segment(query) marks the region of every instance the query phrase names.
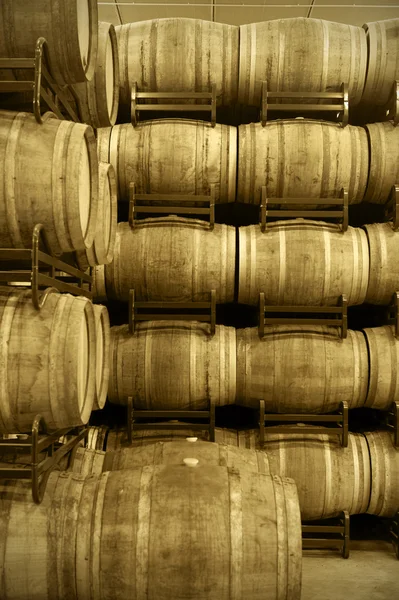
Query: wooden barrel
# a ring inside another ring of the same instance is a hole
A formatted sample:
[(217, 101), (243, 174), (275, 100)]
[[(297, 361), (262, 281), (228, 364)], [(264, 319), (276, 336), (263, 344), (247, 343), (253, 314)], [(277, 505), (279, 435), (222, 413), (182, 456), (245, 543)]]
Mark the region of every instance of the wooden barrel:
[(97, 59), (98, 37), (98, 9), (96, 0), (62, 0), (55, 2), (47, 0), (2, 0), (0, 10), (0, 56), (5, 57), (25, 58), (34, 57), (36, 44), (39, 37), (44, 37), (47, 42), (48, 50), (47, 55), (49, 63), (50, 72), (58, 84), (73, 83), (89, 80), (93, 77)]
[(351, 106), (360, 102), (366, 77), (367, 49), (365, 32), (359, 27), (317, 19), (299, 18), (287, 18), (249, 24), (240, 26), (239, 92), (238, 99), (240, 103), (259, 106), (261, 97), (261, 81), (267, 81), (269, 91), (339, 91), (342, 83), (348, 84)]
[(372, 480), (371, 487), (371, 497), (367, 512), (382, 517), (394, 517), (399, 510), (399, 449), (393, 445), (391, 433), (387, 431), (375, 431), (371, 433), (365, 433), (370, 452)]
[(377, 223), (364, 226), (368, 238), (370, 258), (370, 268), (369, 283), (365, 300), (367, 303), (381, 305), (389, 305), (392, 299), (393, 294), (399, 289), (399, 264), (397, 258), (399, 250), (399, 236), (392, 228), (392, 223)]
[(110, 368), (109, 367), (110, 333), (110, 322), (107, 307), (100, 305), (93, 306), (95, 320), (96, 334), (96, 391), (93, 406), (93, 410), (101, 410), (105, 405), (107, 394)]
[[(183, 441), (188, 437), (196, 437), (204, 441), (209, 441), (209, 433), (205, 430), (202, 431), (190, 429), (190, 424), (186, 422), (187, 428), (183, 429), (165, 429), (161, 430), (145, 429), (135, 429), (133, 426), (132, 438), (132, 442), (129, 442), (126, 427), (113, 428), (108, 431), (105, 448), (107, 452), (113, 452), (130, 447), (140, 447), (149, 444), (151, 445), (158, 442)], [(229, 443), (222, 440), (216, 439), (217, 443)], [(176, 423), (176, 420), (169, 420), (170, 423)], [(215, 431), (224, 431), (216, 427)]]
[(362, 407), (365, 402), (369, 377), (367, 348), (363, 333), (349, 330), (347, 338), (341, 339), (338, 330), (329, 326), (293, 325), (265, 326), (265, 336), (259, 339), (258, 328), (237, 329), (237, 404), (259, 409), (259, 400), (265, 400), (265, 411), (283, 413), (328, 413), (338, 409), (341, 401), (346, 401), (350, 408)]
[(105, 269), (104, 265), (100, 265), (93, 268), (92, 273), (93, 281), (92, 285), (93, 297), (93, 302), (107, 302), (107, 294), (105, 284)]
[(290, 221), (279, 221), (268, 225), (267, 231), (263, 234), (258, 224), (239, 228), (239, 283), (238, 302), (245, 304), (259, 305), (259, 292), (264, 292), (266, 304), (277, 305), (337, 305), (341, 294), (346, 294), (349, 306), (363, 303), (366, 297), (369, 275), (369, 252), (366, 235), (361, 229), (351, 227), (344, 233), (334, 224), (298, 219)]
[(91, 247), (83, 251), (79, 251), (75, 253), (77, 263), (82, 270), (100, 265), (109, 264), (113, 259), (116, 236), (117, 222), (117, 191), (115, 173), (112, 165), (105, 163), (99, 163), (99, 187), (98, 210), (96, 230), (93, 243)]
[(101, 425), (103, 426), (93, 426), (89, 427), (89, 431), (87, 441), (87, 447), (94, 450), (99, 450), (101, 451), (106, 449), (107, 440), (109, 429), (107, 426)]
[(133, 470), (109, 472), (87, 478), (73, 473), (51, 473), (43, 502), (39, 505), (32, 504), (30, 486), (25, 482), (0, 481), (0, 553), (4, 557), (0, 593), (5, 600), (29, 600), (34, 588), (37, 599), (50, 600), (56, 593), (58, 598), (111, 598), (115, 600), (184, 598), (188, 600), (225, 600), (247, 598), (263, 600), (266, 592), (269, 600), (299, 600), (301, 585), (301, 524), (296, 486), (290, 479), (216, 466), (201, 466), (194, 468), (180, 466), (149, 466)]
[(198, 220), (169, 216), (164, 218), (146, 219), (140, 221), (132, 228), (126, 223), (118, 223), (114, 257), (113, 262), (105, 267), (107, 297), (125, 301), (129, 301), (129, 290), (134, 288), (137, 301), (209, 301), (211, 289), (216, 289), (216, 302), (221, 303), (234, 302), (235, 254), (235, 227), (215, 223), (213, 230), (209, 230), (209, 223)]
[(78, 448), (72, 465), (67, 469), (71, 472), (82, 475), (86, 477), (99, 475), (103, 472), (104, 462), (106, 455), (106, 453), (102, 451), (89, 448)]
[(73, 85), (73, 90), (81, 120), (95, 128), (113, 126), (116, 121), (119, 104), (119, 73), (118, 46), (114, 26), (109, 23), (100, 22), (98, 29), (98, 52), (97, 63), (94, 76), (91, 81)]
[(399, 366), (399, 342), (395, 336), (394, 327), (388, 326), (368, 328), (363, 330), (367, 342), (369, 357), (369, 367), (370, 371), (368, 392), (365, 405), (372, 408), (383, 410), (389, 410), (393, 401), (399, 401), (399, 380), (398, 376)]
[(49, 293), (43, 307), (38, 311), (33, 307), (30, 291), (18, 291), (1, 287), (0, 297), (0, 432), (7, 433), (30, 431), (35, 417), (39, 413), (45, 420), (48, 428), (53, 429), (84, 425), (88, 421), (93, 405), (95, 390), (96, 345), (93, 307), (90, 301), (82, 297), (73, 297), (68, 294)]
[[(118, 38), (121, 81), (120, 95), (122, 104), (130, 110), (132, 85), (136, 81), (139, 91), (150, 92), (211, 92), (211, 85), (215, 84), (218, 103), (226, 105), (234, 104), (237, 100), (239, 31), (238, 27), (220, 23), (188, 18), (164, 18), (130, 23), (116, 28)], [(167, 103), (162, 99), (161, 104)]]
[(88, 248), (92, 245), (96, 226), (98, 202), (98, 164), (94, 131), (88, 126), (60, 120), (50, 113), (46, 115), (44, 124), (40, 125), (31, 114), (2, 111), (0, 115), (0, 247), (31, 247), (33, 227), (39, 223), (43, 224), (52, 250), (59, 253)]
[(366, 132), (363, 128), (351, 126), (343, 128), (338, 124), (299, 118), (297, 119), (270, 121), (263, 128), (260, 122), (238, 127), (239, 134), (237, 200), (244, 203), (259, 204), (262, 185), (266, 187), (266, 193), (268, 198), (313, 198), (338, 197), (343, 187), (347, 189), (350, 204), (361, 202), (365, 194), (369, 167), (369, 150)]
[(363, 25), (367, 37), (368, 49), (368, 64), (366, 80), (362, 101), (376, 105), (385, 105), (390, 98), (392, 91), (394, 81), (399, 79), (399, 18), (367, 23)]
[(115, 169), (118, 185), (118, 196), (121, 201), (129, 201), (129, 184), (135, 182), (137, 193), (184, 194), (210, 194), (210, 185), (215, 183), (215, 200), (221, 203), (234, 202), (236, 190), (237, 128), (218, 124), (213, 128), (209, 122), (181, 119), (160, 119), (140, 123), (135, 128), (130, 124), (118, 125), (112, 128), (103, 128), (98, 131), (98, 148), (100, 160), (111, 163)]
[(370, 170), (366, 194), (364, 200), (368, 202), (379, 204), (385, 204), (390, 196), (392, 186), (399, 183), (399, 128), (394, 126), (392, 122), (384, 122), (366, 125), (366, 130), (368, 135), (370, 146)]
[(209, 400), (213, 400), (217, 406), (235, 403), (236, 381), (236, 332), (234, 328), (217, 325), (215, 335), (211, 337), (208, 324), (191, 321), (148, 321), (139, 323), (134, 334), (130, 334), (127, 326), (111, 327), (110, 370), (108, 397), (111, 402), (125, 405), (129, 396), (133, 396), (135, 409), (167, 410), (206, 410)]

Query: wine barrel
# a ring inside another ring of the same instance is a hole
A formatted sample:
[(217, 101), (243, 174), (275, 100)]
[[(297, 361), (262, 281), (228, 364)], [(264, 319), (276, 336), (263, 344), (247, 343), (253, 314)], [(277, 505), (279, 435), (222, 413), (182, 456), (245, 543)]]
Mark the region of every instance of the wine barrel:
[(82, 270), (87, 270), (90, 266), (94, 267), (100, 265), (109, 264), (113, 259), (116, 236), (117, 222), (117, 191), (115, 173), (112, 165), (105, 163), (99, 163), (99, 188), (98, 207), (97, 224), (93, 244), (90, 248), (75, 253), (77, 263)]
[(104, 265), (100, 265), (93, 268), (92, 273), (93, 283), (92, 281), (93, 302), (107, 302), (107, 294), (105, 284), (105, 269)]
[(0, 592), (3, 600), (30, 600), (34, 589), (36, 598), (111, 598), (115, 600), (131, 600), (144, 597), (150, 600), (182, 598), (189, 600), (224, 600), (248, 598), (252, 600), (271, 599), (299, 600), (301, 587), (301, 524), (296, 486), (290, 479), (222, 467), (202, 466), (192, 468), (183, 466), (150, 466), (132, 470), (109, 472), (87, 478), (73, 473), (51, 473), (42, 505), (32, 504), (30, 486), (24, 482), (0, 481), (0, 548), (3, 564)]
[(125, 405), (129, 396), (133, 396), (135, 409), (166, 410), (201, 410), (207, 408), (209, 400), (213, 400), (217, 406), (235, 403), (236, 381), (236, 333), (235, 328), (217, 325), (215, 335), (211, 336), (209, 332), (209, 325), (193, 321), (174, 321), (150, 321), (138, 323), (134, 334), (130, 334), (128, 326), (111, 327), (110, 372), (108, 397), (111, 402)]
[(365, 82), (367, 58), (367, 49), (365, 32), (359, 27), (312, 18), (288, 18), (248, 24), (240, 26), (239, 92), (238, 99), (240, 103), (259, 106), (261, 97), (261, 82), (266, 80), (269, 91), (297, 91), (310, 92), (339, 91), (342, 83), (348, 84), (349, 97), (352, 106), (360, 102)]
[[(135, 429), (133, 426), (132, 437), (132, 442), (128, 441), (127, 427), (114, 428), (110, 429), (108, 433), (105, 448), (107, 452), (115, 452), (128, 447), (139, 447), (147, 444), (151, 445), (158, 442), (183, 441), (188, 437), (196, 437), (204, 441), (209, 441), (209, 433), (205, 430), (200, 430), (190, 429), (190, 424), (186, 422), (187, 428), (183, 429), (164, 429), (160, 430), (146, 429)], [(176, 423), (176, 420), (169, 420), (170, 423)], [(215, 431), (224, 431), (216, 427)], [(225, 443), (221, 439), (219, 443)], [(218, 443), (220, 439), (215, 439)]]
[(239, 286), (238, 299), (239, 303), (255, 305), (259, 304), (259, 293), (264, 292), (266, 304), (277, 305), (337, 305), (341, 294), (346, 294), (349, 306), (363, 303), (366, 297), (369, 275), (369, 251), (365, 232), (358, 228), (349, 227), (344, 234), (337, 225), (313, 221), (296, 219), (287, 221), (279, 221), (268, 225), (267, 231), (263, 234), (258, 224), (239, 228)]
[(106, 453), (102, 451), (89, 448), (78, 448), (72, 464), (69, 468), (68, 471), (82, 475), (86, 477), (100, 475), (103, 471), (104, 464)]
[(369, 283), (365, 300), (367, 303), (381, 305), (389, 305), (392, 299), (393, 294), (399, 289), (399, 264), (397, 258), (399, 250), (399, 239), (398, 235), (392, 228), (392, 223), (377, 223), (364, 226), (368, 238), (370, 258), (370, 268)]
[(119, 71), (118, 48), (114, 25), (100, 21), (98, 29), (98, 57), (94, 77), (90, 82), (75, 84), (72, 88), (77, 104), (81, 120), (95, 128), (113, 126), (116, 121), (119, 104)]
[(265, 327), (265, 336), (259, 339), (258, 328), (237, 329), (237, 404), (259, 409), (259, 400), (265, 400), (265, 411), (283, 413), (328, 413), (338, 409), (341, 401), (346, 401), (351, 409), (363, 406), (366, 399), (369, 373), (367, 348), (363, 333), (349, 330), (347, 338), (341, 339), (337, 330), (331, 327), (318, 325), (280, 325)]
[(368, 328), (363, 330), (367, 342), (369, 357), (369, 367), (370, 371), (368, 392), (365, 406), (382, 410), (389, 410), (393, 401), (399, 401), (399, 382), (398, 378), (399, 362), (399, 343), (395, 336), (394, 327), (388, 326)]
[(399, 510), (399, 449), (394, 446), (390, 432), (386, 431), (375, 431), (371, 433), (365, 433), (370, 452), (372, 481), (371, 486), (371, 497), (367, 512), (382, 517), (394, 517)]
[(40, 311), (33, 307), (30, 291), (18, 291), (8, 288), (0, 288), (0, 433), (8, 433), (30, 431), (35, 417), (39, 414), (44, 418), (48, 428), (53, 429), (79, 426), (87, 423), (92, 409), (95, 391), (95, 327), (92, 303), (84, 297), (73, 297), (68, 294), (49, 293)]
[(259, 122), (238, 127), (239, 140), (237, 202), (259, 204), (262, 185), (266, 187), (266, 195), (270, 198), (312, 198), (339, 197), (342, 188), (347, 188), (349, 204), (360, 203), (365, 195), (369, 166), (369, 150), (366, 132), (363, 128), (351, 126), (343, 128), (338, 124), (306, 119), (268, 121), (264, 128)]
[(394, 81), (399, 79), (399, 18), (367, 23), (363, 25), (367, 37), (368, 51), (368, 65), (365, 86), (363, 94), (362, 101), (376, 105), (385, 105), (390, 98), (392, 91)]
[(366, 125), (370, 146), (370, 170), (368, 183), (366, 193), (364, 200), (368, 202), (379, 204), (385, 204), (390, 196), (392, 186), (399, 182), (399, 128), (394, 126), (392, 122), (384, 122)]
[(98, 148), (100, 160), (111, 163), (115, 169), (118, 185), (118, 196), (120, 201), (129, 201), (129, 184), (135, 182), (137, 193), (182, 194), (210, 195), (210, 185), (215, 183), (215, 201), (221, 203), (234, 202), (236, 190), (237, 128), (218, 124), (213, 128), (210, 123), (185, 119), (160, 119), (140, 123), (135, 128), (130, 124), (118, 125), (112, 128), (101, 128), (98, 132)]
[(109, 429), (107, 426), (101, 425), (103, 426), (93, 426), (89, 427), (87, 442), (87, 447), (94, 450), (101, 450), (101, 451), (106, 449), (107, 440)]
[(96, 0), (61, 0), (54, 2), (47, 0), (2, 0), (0, 8), (0, 56), (7, 58), (34, 58), (37, 39), (43, 36), (47, 42), (47, 56), (51, 74), (59, 85), (74, 83), (92, 79), (97, 61), (98, 37), (98, 9)]
[(126, 223), (118, 223), (114, 257), (113, 262), (105, 267), (107, 297), (128, 302), (130, 289), (134, 289), (136, 301), (209, 301), (211, 289), (216, 289), (216, 302), (221, 303), (234, 302), (235, 254), (235, 228), (221, 224), (215, 224), (213, 230), (209, 230), (209, 223), (198, 220), (169, 216), (164, 218), (146, 219), (140, 221), (132, 228)]
[[(139, 91), (148, 92), (209, 92), (213, 83), (216, 87), (216, 93), (219, 103), (226, 105), (234, 104), (237, 100), (239, 31), (238, 27), (220, 23), (188, 18), (166, 18), (129, 23), (116, 28), (118, 38), (121, 81), (120, 95), (122, 104), (130, 110), (132, 85), (136, 82)], [(167, 103), (162, 99), (161, 104)]]
[(99, 410), (103, 408), (106, 402), (110, 369), (109, 364), (110, 336), (110, 322), (107, 307), (100, 305), (93, 306), (95, 320), (96, 334), (96, 391), (93, 406), (93, 410)]
[(92, 245), (96, 226), (98, 202), (98, 164), (95, 137), (92, 129), (88, 126), (60, 120), (50, 113), (46, 114), (43, 125), (38, 124), (32, 114), (1, 111), (0, 116), (0, 247), (31, 247), (33, 229), (37, 223), (43, 224), (52, 252), (61, 253), (88, 248)]

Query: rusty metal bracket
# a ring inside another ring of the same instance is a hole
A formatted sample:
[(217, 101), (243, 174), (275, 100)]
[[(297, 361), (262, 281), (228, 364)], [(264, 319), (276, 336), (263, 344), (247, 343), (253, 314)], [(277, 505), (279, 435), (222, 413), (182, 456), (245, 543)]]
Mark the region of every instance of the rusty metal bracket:
[[(210, 400), (208, 409), (200, 411), (188, 410), (134, 410), (134, 400), (132, 396), (128, 397), (127, 414), (127, 430), (129, 443), (131, 444), (134, 430), (155, 430), (159, 431), (166, 430), (179, 430), (188, 428), (201, 431), (208, 431), (210, 441), (215, 442), (215, 405), (214, 401)], [(185, 419), (190, 422), (171, 422), (167, 421), (159, 422), (155, 422), (136, 423), (135, 419), (155, 419), (153, 418), (170, 419)], [(207, 420), (207, 423), (192, 423), (191, 421), (200, 420)]]
[(395, 336), (399, 340), (399, 291), (393, 293), (391, 303), (388, 307), (386, 313), (386, 323), (394, 326)]
[[(138, 124), (140, 112), (144, 111), (171, 112), (194, 112), (192, 113), (206, 112), (210, 113), (210, 121), (213, 128), (216, 124), (216, 108), (217, 104), (216, 85), (212, 83), (210, 92), (142, 92), (138, 91), (137, 82), (134, 81), (131, 92), (131, 121), (134, 128)], [(207, 100), (209, 104), (186, 104), (183, 102), (177, 102), (174, 104), (155, 104), (157, 103), (145, 104), (139, 103), (139, 100), (174, 100), (178, 101), (191, 100)]]
[[(336, 519), (326, 519), (324, 524), (315, 524), (311, 522), (302, 522), (302, 549), (316, 549), (327, 548), (331, 549), (336, 548), (340, 550), (343, 558), (349, 558), (350, 550), (350, 517), (348, 511), (343, 511), (338, 518), (338, 523), (332, 524)], [(324, 535), (308, 537), (310, 534), (333, 534), (335, 537), (328, 537)]]
[(129, 330), (131, 334), (134, 334), (137, 322), (142, 321), (177, 320), (183, 320), (196, 321), (210, 323), (210, 335), (214, 336), (216, 328), (216, 290), (211, 290), (210, 295), (210, 300), (205, 302), (139, 302), (135, 300), (135, 292), (132, 288), (129, 293)]
[[(297, 218), (320, 219), (331, 219), (340, 221), (342, 232), (347, 231), (349, 222), (348, 211), (348, 193), (346, 189), (342, 187), (339, 198), (267, 198), (266, 186), (262, 186), (261, 190), (260, 209), (260, 227), (262, 232), (267, 232), (268, 218), (272, 217), (280, 219), (284, 218), (288, 219)], [(292, 205), (314, 205), (314, 208), (296, 210), (292, 208)], [(317, 208), (320, 204), (332, 208)], [(279, 204), (279, 209), (269, 208)]]
[[(266, 424), (284, 423), (284, 425), (273, 426), (273, 433), (301, 433), (335, 435), (341, 436), (341, 443), (342, 447), (348, 447), (348, 405), (346, 401), (341, 401), (339, 411), (335, 414), (301, 414), (265, 413), (265, 400), (260, 400), (259, 413), (259, 442), (261, 447), (264, 447), (265, 441)], [(332, 423), (336, 425), (332, 427), (303, 426), (303, 423)], [(302, 423), (295, 428), (291, 426), (285, 425), (287, 423), (297, 424)]]
[[(339, 305), (335, 307), (329, 306), (277, 306), (265, 304), (265, 295), (262, 291), (259, 295), (259, 320), (258, 331), (261, 338), (265, 336), (265, 325), (287, 324), (304, 325), (326, 325), (340, 328), (341, 339), (347, 338), (347, 299), (345, 294), (341, 295)], [(293, 312), (295, 314), (313, 315), (309, 318), (305, 318), (301, 316), (292, 317)], [(279, 315), (276, 317), (265, 317), (265, 314), (272, 313)], [(332, 315), (329, 318), (325, 315)]]
[(393, 444), (395, 448), (399, 448), (399, 402), (396, 401), (392, 403), (390, 410), (386, 414), (386, 426), (393, 434)]
[(393, 544), (396, 557), (399, 561), (399, 511), (392, 520), (391, 523), (390, 532), (392, 544)]
[(391, 189), (390, 195), (385, 205), (384, 215), (387, 221), (392, 221), (392, 228), (395, 232), (399, 230), (399, 184), (394, 184)]
[[(334, 92), (306, 92), (272, 91), (268, 91), (267, 82), (262, 80), (260, 114), (260, 121), (263, 127), (265, 126), (270, 112), (293, 112), (304, 113), (329, 112), (336, 113), (337, 120), (344, 127), (348, 124), (349, 116), (349, 104), (348, 85), (344, 83), (341, 84), (340, 91)], [(328, 100), (337, 102), (329, 104), (308, 104), (300, 101), (302, 100)], [(280, 99), (286, 99), (297, 100), (297, 102), (284, 104), (275, 101)], [(269, 101), (274, 99), (274, 103)]]
[[(4, 452), (14, 452), (25, 448), (30, 454), (30, 460), (28, 464), (0, 468), (0, 479), (25, 479), (31, 481), (32, 489), (32, 498), (35, 503), (40, 504), (43, 498), (49, 476), (53, 470), (59, 468), (59, 462), (66, 454), (71, 453), (69, 466), (72, 466), (78, 444), (87, 437), (88, 429), (84, 427), (60, 429), (52, 433), (48, 433), (45, 421), (41, 415), (37, 415), (34, 419), (30, 436), (25, 439), (0, 439), (0, 449)], [(72, 438), (64, 444), (59, 444), (59, 438), (67, 434), (74, 434)], [(45, 459), (40, 458), (41, 453), (46, 453)], [(40, 437), (40, 431), (44, 432), (44, 436)]]

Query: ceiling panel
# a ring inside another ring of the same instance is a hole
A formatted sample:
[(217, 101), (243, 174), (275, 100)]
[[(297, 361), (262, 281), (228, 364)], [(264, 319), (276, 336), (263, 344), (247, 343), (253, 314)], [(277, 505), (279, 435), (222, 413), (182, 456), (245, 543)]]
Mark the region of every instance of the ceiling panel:
[(363, 5), (362, 7), (353, 7), (355, 3), (349, 0), (338, 0), (334, 3), (348, 6), (343, 8), (341, 7), (322, 6), (334, 4), (333, 0), (316, 0), (314, 9), (311, 14), (312, 18), (317, 18), (361, 26), (366, 22), (382, 20), (386, 19), (399, 18), (399, 4), (398, 0), (361, 0), (357, 3)]
[[(181, 2), (183, 0), (176, 0), (176, 2), (168, 0), (145, 0), (140, 0), (143, 4), (157, 2), (160, 6), (126, 6), (120, 5), (120, 12), (124, 23), (160, 18), (190, 18), (211, 20), (211, 10), (212, 0), (189, 0), (190, 6), (176, 6), (172, 4)], [(209, 6), (194, 6), (196, 5), (206, 4)]]
[(111, 6), (99, 4), (98, 9), (98, 15), (99, 21), (107, 22), (112, 23), (115, 25), (119, 25), (120, 23), (118, 16), (117, 9)]
[[(259, 22), (276, 19), (285, 18), (306, 17), (308, 8), (305, 4), (303, 7), (293, 8), (287, 10), (283, 8), (265, 6), (261, 8), (249, 7), (220, 7), (215, 9), (215, 20), (221, 22), (236, 25)], [(273, 4), (277, 4), (277, 2), (273, 2)]]

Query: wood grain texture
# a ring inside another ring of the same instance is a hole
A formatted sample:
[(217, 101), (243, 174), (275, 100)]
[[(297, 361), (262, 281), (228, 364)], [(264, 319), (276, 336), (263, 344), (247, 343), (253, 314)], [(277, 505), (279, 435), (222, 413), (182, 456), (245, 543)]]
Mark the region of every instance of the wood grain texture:
[(138, 323), (134, 334), (130, 334), (127, 326), (111, 327), (110, 372), (108, 398), (111, 402), (126, 405), (128, 396), (134, 396), (134, 407), (138, 409), (167, 410), (202, 410), (207, 408), (210, 399), (217, 405), (231, 404), (235, 402), (236, 382), (236, 332), (234, 328), (217, 325), (215, 336), (209, 336), (209, 324), (204, 324), (193, 321), (147, 321)]
[(129, 201), (129, 184), (135, 182), (137, 193), (186, 194), (210, 194), (210, 185), (215, 183), (215, 201), (221, 203), (234, 202), (236, 191), (237, 129), (231, 126), (218, 124), (213, 128), (209, 122), (184, 119), (160, 119), (142, 122), (135, 128), (130, 124), (117, 125), (112, 128), (102, 128), (98, 130), (98, 148), (100, 160), (111, 163), (115, 169), (118, 185), (118, 196), (120, 201)]
[[(151, 445), (158, 442), (183, 441), (188, 437), (198, 437), (198, 439), (205, 441), (209, 441), (209, 435), (207, 431), (202, 431), (190, 429), (188, 424), (187, 429), (173, 430), (175, 429), (165, 430), (138, 430), (133, 427), (132, 438), (132, 443), (128, 442), (127, 427), (122, 427), (112, 428), (108, 431), (105, 448), (107, 452), (116, 452), (123, 449), (133, 447), (140, 447), (148, 444)], [(225, 443), (223, 440), (215, 439), (219, 443)], [(176, 421), (170, 420), (171, 423)]]
[(216, 289), (216, 303), (234, 302), (235, 252), (235, 227), (215, 223), (214, 229), (209, 231), (209, 222), (170, 216), (160, 218), (140, 220), (132, 229), (128, 223), (118, 223), (113, 263), (105, 267), (107, 297), (127, 302), (129, 298), (129, 290), (134, 288), (136, 301), (174, 301), (178, 302), (197, 301), (210, 301), (210, 290)]
[(339, 91), (342, 82), (348, 83), (351, 104), (355, 105), (360, 101), (365, 81), (367, 57), (366, 33), (359, 27), (312, 18), (288, 18), (248, 24), (240, 26), (239, 94), (238, 98), (240, 103), (259, 106), (261, 95), (261, 82), (266, 80), (270, 91)]
[(341, 294), (346, 294), (349, 305), (363, 304), (366, 296), (369, 276), (369, 252), (366, 233), (359, 228), (349, 227), (344, 234), (337, 225), (315, 221), (298, 219), (272, 223), (264, 234), (258, 225), (239, 227), (239, 282), (238, 303), (259, 305), (259, 292), (264, 292), (266, 304), (277, 305), (337, 305)]
[(82, 475), (86, 477), (101, 475), (103, 471), (105, 456), (106, 456), (105, 452), (88, 448), (78, 448), (74, 460), (73, 465), (67, 471)]
[(100, 265), (95, 267), (94, 266), (92, 273), (93, 281), (92, 285), (93, 299), (94, 302), (107, 302), (107, 295), (105, 279), (105, 265)]
[(371, 433), (365, 433), (370, 452), (372, 480), (371, 497), (367, 512), (373, 514), (383, 517), (394, 517), (399, 510), (399, 449), (393, 446), (391, 434), (387, 431), (375, 431)]
[(11, 288), (0, 288), (0, 431), (4, 433), (25, 432), (31, 430), (33, 421), (37, 414), (42, 415), (50, 429), (79, 426), (87, 423), (92, 409), (95, 391), (96, 345), (93, 308), (90, 301), (82, 297), (73, 297), (67, 294), (50, 293), (42, 309), (38, 311), (33, 307), (30, 291), (16, 291)]
[(27, 58), (34, 57), (36, 42), (39, 37), (44, 37), (47, 42), (49, 51), (48, 55), (51, 74), (60, 85), (91, 80), (94, 74), (97, 57), (98, 39), (98, 9), (96, 0), (80, 0), (76, 1), (64, 0), (28, 0), (2, 0), (0, 8), (0, 56), (5, 57)]
[(3, 568), (0, 591), (4, 600), (49, 600), (53, 598), (80, 600), (117, 600), (183, 598), (187, 600), (262, 600), (299, 600), (301, 585), (301, 526), (297, 493), (293, 480), (221, 467), (206, 466), (191, 468), (184, 466), (150, 466), (132, 470), (111, 472), (87, 478), (73, 473), (51, 475), (42, 505), (32, 505), (28, 484), (0, 481), (0, 555)]
[(368, 239), (370, 258), (370, 272), (368, 289), (365, 301), (370, 304), (384, 305), (388, 306), (392, 299), (393, 294), (399, 289), (399, 264), (397, 259), (399, 248), (399, 239), (396, 233), (393, 231), (391, 223), (377, 223), (364, 226)]
[(368, 345), (370, 376), (368, 392), (365, 406), (382, 410), (389, 410), (393, 401), (399, 401), (399, 382), (398, 378), (399, 356), (399, 343), (395, 336), (394, 328), (390, 326), (382, 326), (384, 327), (367, 328), (363, 330)]
[(338, 124), (306, 119), (285, 119), (267, 122), (264, 128), (259, 122), (239, 126), (237, 202), (260, 204), (261, 187), (266, 185), (266, 195), (271, 198), (311, 198), (338, 197), (342, 188), (347, 188), (349, 203), (353, 204), (361, 202), (365, 194), (369, 167), (369, 150), (366, 132), (363, 128), (351, 126), (343, 128)]
[(367, 23), (363, 25), (367, 37), (368, 51), (368, 66), (365, 86), (362, 99), (362, 102), (377, 105), (382, 105), (386, 104), (390, 97), (394, 81), (399, 78), (399, 18)]
[(366, 126), (370, 147), (370, 167), (369, 178), (366, 193), (364, 200), (368, 202), (379, 204), (385, 204), (390, 196), (392, 186), (398, 183), (399, 179), (399, 129), (390, 122), (368, 124)]
[(106, 307), (101, 305), (93, 305), (96, 333), (96, 388), (95, 397), (93, 405), (93, 410), (99, 410), (103, 408), (106, 402), (109, 378), (110, 370), (109, 358), (110, 344), (110, 323), (108, 311)]
[(283, 413), (327, 413), (337, 410), (341, 401), (346, 401), (350, 408), (363, 406), (366, 399), (369, 374), (367, 348), (364, 336), (361, 332), (348, 330), (348, 337), (342, 340), (337, 329), (326, 326), (287, 325), (265, 326), (265, 336), (259, 339), (258, 328), (237, 329), (237, 404), (259, 409), (259, 400), (265, 400), (265, 411)]
[(137, 82), (139, 92), (211, 92), (211, 85), (215, 84), (219, 104), (230, 105), (237, 101), (238, 75), (239, 29), (235, 26), (197, 19), (177, 18), (164, 18), (130, 23), (116, 28), (119, 47), (121, 82), (121, 103), (130, 110), (130, 94), (133, 83)]
[(59, 120), (51, 113), (46, 114), (42, 125), (38, 124), (32, 114), (2, 111), (0, 115), (0, 247), (32, 247), (32, 235), (35, 224), (43, 223), (52, 251), (58, 253), (85, 249), (92, 245), (95, 232), (98, 207), (98, 163), (94, 133), (89, 126)]

